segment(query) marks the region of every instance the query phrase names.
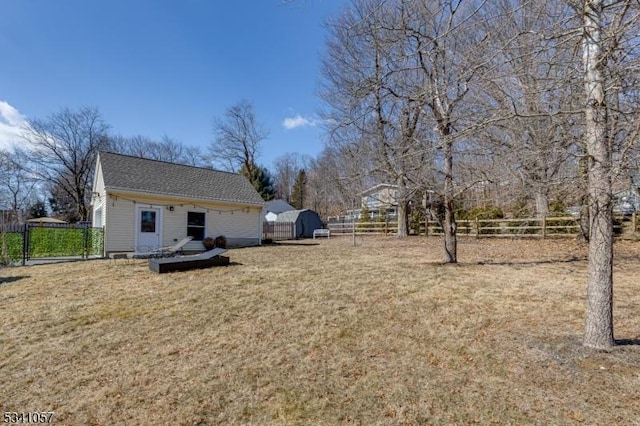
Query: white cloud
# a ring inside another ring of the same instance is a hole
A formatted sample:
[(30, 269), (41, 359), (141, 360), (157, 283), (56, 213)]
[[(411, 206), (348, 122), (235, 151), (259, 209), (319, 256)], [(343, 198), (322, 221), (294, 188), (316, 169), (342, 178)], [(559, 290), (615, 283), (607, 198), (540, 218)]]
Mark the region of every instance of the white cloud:
[(14, 144), (21, 142), (21, 135), (22, 129), (27, 123), (26, 118), (14, 107), (4, 101), (0, 101), (0, 148), (8, 148)]
[(314, 127), (318, 125), (318, 120), (314, 118), (303, 117), (299, 114), (294, 117), (289, 117), (285, 118), (282, 124), (286, 130), (291, 130), (296, 128), (305, 127)]

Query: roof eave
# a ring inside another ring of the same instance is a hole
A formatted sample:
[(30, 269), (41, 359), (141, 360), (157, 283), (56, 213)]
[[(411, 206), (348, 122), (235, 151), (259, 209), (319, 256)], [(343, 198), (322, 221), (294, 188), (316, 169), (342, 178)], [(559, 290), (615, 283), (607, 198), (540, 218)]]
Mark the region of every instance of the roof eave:
[(250, 201), (244, 201), (229, 199), (198, 197), (188, 197), (177, 194), (163, 193), (148, 191), (133, 190), (131, 189), (105, 186), (105, 190), (107, 194), (113, 193), (135, 196), (155, 196), (180, 201), (191, 202), (195, 200), (203, 202), (215, 202), (231, 204), (238, 204), (246, 206), (262, 208), (267, 202), (258, 203)]

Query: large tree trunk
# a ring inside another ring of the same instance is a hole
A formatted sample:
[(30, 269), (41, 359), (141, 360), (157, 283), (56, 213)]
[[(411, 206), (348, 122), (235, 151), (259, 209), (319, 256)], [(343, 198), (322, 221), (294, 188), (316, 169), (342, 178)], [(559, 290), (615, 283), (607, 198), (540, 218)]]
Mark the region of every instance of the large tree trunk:
[(537, 218), (543, 218), (548, 216), (549, 208), (549, 198), (547, 192), (544, 188), (540, 188), (535, 192), (536, 214)]
[(398, 225), (397, 234), (397, 238), (401, 239), (408, 237), (408, 223), (407, 216), (408, 218), (407, 210), (408, 204), (406, 201), (400, 200), (397, 207), (397, 219)]
[(398, 225), (397, 234), (397, 238), (401, 239), (408, 237), (408, 207), (407, 194), (406, 183), (403, 177), (399, 177), (396, 182), (398, 187), (397, 202), (397, 219)]
[(445, 210), (444, 225), (444, 263), (457, 263), (457, 225), (455, 220), (454, 203), (453, 172), (453, 143), (450, 137), (446, 137), (445, 144), (444, 167), (444, 206)]
[(602, 0), (586, 0), (584, 14), (583, 62), (585, 74), (586, 106), (585, 110), (586, 124), (586, 145), (589, 158), (588, 179), (589, 213), (590, 217), (588, 283), (586, 306), (585, 334), (583, 344), (589, 347), (604, 349), (614, 346), (613, 323), (613, 237), (611, 191), (611, 155), (607, 138), (607, 119), (605, 99), (604, 79), (602, 69), (605, 60), (602, 48), (602, 16), (603, 4)]
[(88, 218), (88, 211), (87, 204), (85, 200), (85, 192), (82, 187), (78, 186), (78, 190), (76, 191), (77, 201), (77, 209), (78, 221), (86, 221)]

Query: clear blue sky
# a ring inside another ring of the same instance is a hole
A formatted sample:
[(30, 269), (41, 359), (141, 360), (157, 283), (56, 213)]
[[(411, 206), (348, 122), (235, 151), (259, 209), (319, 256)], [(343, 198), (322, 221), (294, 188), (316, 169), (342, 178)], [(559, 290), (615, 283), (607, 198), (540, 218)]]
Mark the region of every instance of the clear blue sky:
[[(282, 0), (3, 0), (0, 4), (0, 146), (14, 139), (15, 128), (23, 118), (43, 118), (63, 107), (97, 106), (114, 133), (126, 136), (141, 135), (159, 139), (165, 134), (186, 144), (206, 148), (212, 139), (212, 120), (241, 99), (246, 99), (254, 105), (257, 117), (270, 131), (270, 137), (262, 145), (260, 162), (271, 168), (273, 159), (287, 152), (315, 155), (323, 148), (323, 135), (316, 122), (321, 102), (316, 95), (319, 81), (319, 66), (326, 35), (323, 25), (326, 18), (337, 13), (347, 0), (296, 0), (287, 4)], [(284, 124), (287, 119), (299, 126), (287, 129)]]

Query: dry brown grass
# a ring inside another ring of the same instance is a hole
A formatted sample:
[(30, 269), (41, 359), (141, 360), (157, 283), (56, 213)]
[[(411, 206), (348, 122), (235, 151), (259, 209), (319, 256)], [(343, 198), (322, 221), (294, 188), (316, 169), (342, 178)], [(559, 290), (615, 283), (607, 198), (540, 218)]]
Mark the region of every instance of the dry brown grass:
[(162, 275), (149, 272), (146, 261), (92, 261), (1, 270), (0, 283), (0, 371), (2, 378), (0, 405), (3, 411), (54, 411), (56, 424), (546, 424), (640, 424), (640, 341), (638, 280), (640, 243), (617, 242), (615, 315), (616, 337), (625, 343), (608, 352), (588, 351), (581, 346), (586, 272), (585, 247), (568, 240), (461, 240), (459, 266), (440, 265), (441, 247), (438, 239), (421, 237), (399, 241), (393, 238), (359, 238), (357, 248), (346, 238), (230, 251), (233, 266)]

